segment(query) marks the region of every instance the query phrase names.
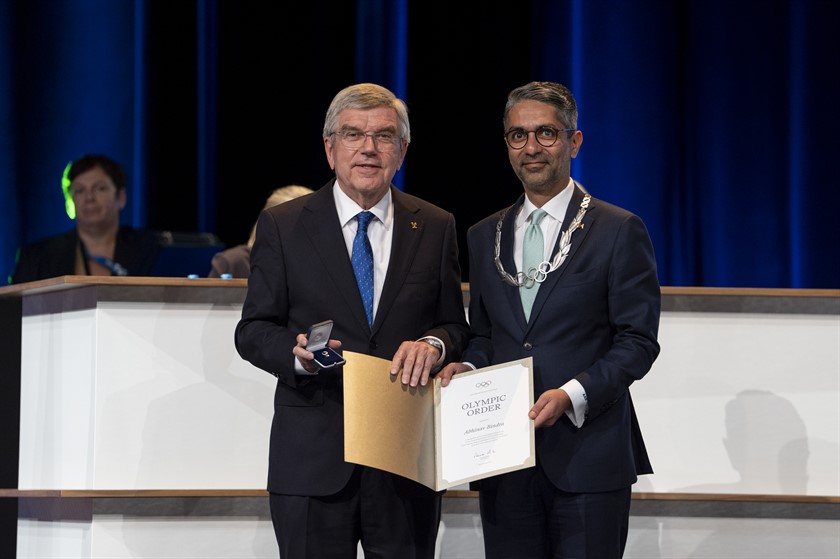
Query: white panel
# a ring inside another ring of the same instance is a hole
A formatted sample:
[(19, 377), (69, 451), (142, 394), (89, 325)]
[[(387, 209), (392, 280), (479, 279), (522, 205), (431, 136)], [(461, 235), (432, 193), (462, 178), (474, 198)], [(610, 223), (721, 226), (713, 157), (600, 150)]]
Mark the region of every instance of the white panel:
[(97, 309), (30, 317), (23, 319), (22, 345), (20, 489), (262, 489), (266, 487), (268, 442), (275, 378), (240, 359), (233, 346), (233, 331), (241, 313), (239, 306), (215, 307), (211, 304), (101, 303)]
[(264, 489), (266, 484), (268, 443), (275, 378), (243, 361), (235, 352), (232, 334), (241, 312), (238, 308), (214, 308), (210, 305), (185, 305), (132, 303), (100, 304), (100, 344), (98, 348), (96, 447), (96, 489), (144, 488), (149, 489)]
[(646, 377), (631, 388), (655, 475), (641, 477), (635, 491), (840, 496), (840, 320), (835, 316), (704, 313), (663, 313), (660, 331), (661, 354)]
[(18, 519), (17, 544), (16, 559), (49, 559), (86, 558), (91, 557), (91, 522), (55, 522), (39, 521), (26, 518)]
[(59, 559), (76, 558), (109, 559), (138, 558), (183, 559), (230, 559), (234, 558), (275, 559), (279, 556), (271, 521), (254, 518), (216, 517), (193, 518), (163, 517), (131, 517), (119, 515), (97, 515), (89, 522), (18, 520), (17, 559)]
[(85, 310), (50, 315), (26, 317), (22, 319), (20, 453), (19, 462), (19, 489), (45, 489), (90, 487), (93, 478), (92, 461), (92, 407), (95, 363), (95, 310)]
[(241, 519), (221, 517), (189, 518), (153, 517), (136, 518), (114, 515), (96, 517), (92, 526), (93, 543), (90, 558), (95, 559), (163, 558), (168, 559), (231, 559), (236, 558), (277, 559), (279, 553), (271, 522), (254, 518)]

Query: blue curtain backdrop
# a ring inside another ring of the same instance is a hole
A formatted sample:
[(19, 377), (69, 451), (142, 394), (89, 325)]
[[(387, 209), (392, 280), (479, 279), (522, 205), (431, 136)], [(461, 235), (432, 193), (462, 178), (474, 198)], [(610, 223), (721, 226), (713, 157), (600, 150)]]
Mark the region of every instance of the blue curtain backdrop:
[[(3, 147), (0, 157), (0, 191), (5, 202), (0, 235), (0, 277), (4, 278), (11, 272), (17, 245), (71, 228), (73, 224), (64, 211), (60, 180), (64, 167), (82, 151), (102, 151), (124, 163), (129, 174), (133, 171), (134, 89), (133, 63), (134, 37), (132, 4), (119, 2), (3, 2), (0, 6), (0, 68), (2, 75), (0, 82), (0, 141)], [(134, 189), (127, 205), (129, 218), (140, 192)]]
[(11, 273), (18, 245), (73, 227), (63, 210), (59, 176), (68, 161), (86, 152), (105, 152), (124, 163), (129, 176), (129, 202), (124, 222), (156, 229), (215, 232), (227, 244), (243, 243), (269, 191), (290, 182), (319, 188), (330, 176), (320, 136), (325, 109), (338, 89), (357, 81), (381, 82), (407, 100), (411, 112), (413, 141), (397, 185), (453, 211), (458, 222), (464, 277), (468, 279), (465, 234), (470, 224), (513, 202), (522, 189), (507, 162), (500, 121), (507, 91), (530, 80), (557, 80), (571, 87), (578, 99), (584, 143), (572, 173), (595, 195), (642, 215), (654, 240), (662, 284), (680, 286), (840, 288), (838, 141), (840, 82), (836, 68), (840, 3), (833, 0), (539, 0), (474, 4), (408, 0), (332, 1), (296, 4), (214, 0), (29, 0), (0, 3), (0, 185), (5, 209), (0, 225), (0, 279)]

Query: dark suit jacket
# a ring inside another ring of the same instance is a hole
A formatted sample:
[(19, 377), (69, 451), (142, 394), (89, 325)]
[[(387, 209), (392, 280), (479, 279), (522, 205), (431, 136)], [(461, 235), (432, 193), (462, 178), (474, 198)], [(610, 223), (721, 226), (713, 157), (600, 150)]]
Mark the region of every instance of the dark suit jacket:
[(434, 334), (446, 344), (447, 360), (457, 359), (468, 335), (462, 295), (455, 224), (453, 215), (433, 205), (391, 187), (395, 216), (390, 264), (372, 329), (369, 328), (334, 203), (332, 179), (326, 186), (313, 193), (264, 210), (258, 220), (256, 240), (251, 252), (251, 273), (241, 319), (236, 328), (235, 343), (241, 357), (278, 377), (274, 401), (275, 413), (271, 427), (268, 491), (285, 494), (320, 496), (336, 493), (347, 483), (355, 466), (344, 461), (342, 369), (324, 370), (312, 377), (295, 375), (294, 339), (311, 325), (330, 318), (335, 321), (332, 337), (343, 341), (342, 350), (364, 353), (390, 360), (402, 341)]
[[(21, 283), (61, 276), (75, 274), (76, 254), (78, 243), (78, 231), (74, 228), (68, 232), (43, 239), (21, 248), (12, 283)], [(156, 235), (153, 231), (133, 228), (129, 226), (121, 226), (117, 234), (114, 260), (126, 268), (130, 276), (145, 276), (152, 275), (159, 254), (160, 248)]]
[[(587, 420), (579, 430), (564, 416), (553, 426), (536, 430), (536, 453), (539, 464), (558, 489), (571, 492), (596, 492), (613, 490), (633, 484), (639, 474), (652, 472), (628, 388), (647, 373), (659, 352), (657, 337), (660, 312), (660, 292), (653, 249), (646, 227), (638, 217), (614, 205), (592, 198), (582, 223), (584, 227), (572, 233), (570, 251), (564, 263), (547, 277), (537, 293), (530, 320), (526, 322), (517, 288), (502, 282), (494, 262), (494, 244), (499, 214), (491, 215), (470, 228), (467, 235), (470, 267), (470, 323), (475, 336), (461, 358), (480, 367), (533, 356), (534, 364), (535, 398), (547, 389), (558, 388), (573, 377), (579, 380), (586, 392), (589, 409)], [(513, 249), (515, 216), (524, 201), (524, 193), (504, 217), (500, 253), (505, 271), (515, 275)], [(561, 229), (565, 232), (578, 210), (584, 194), (576, 187)]]

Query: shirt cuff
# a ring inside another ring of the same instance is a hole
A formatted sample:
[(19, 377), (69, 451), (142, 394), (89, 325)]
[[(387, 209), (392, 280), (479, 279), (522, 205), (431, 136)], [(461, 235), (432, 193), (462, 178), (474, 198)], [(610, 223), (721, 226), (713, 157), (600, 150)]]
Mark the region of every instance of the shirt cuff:
[(565, 411), (565, 413), (575, 426), (579, 428), (583, 426), (588, 410), (588, 404), (586, 392), (578, 380), (572, 379), (560, 387), (569, 395), (572, 402), (572, 408)]
[(310, 372), (305, 369), (301, 363), (300, 360), (295, 357), (294, 360), (295, 365), (295, 369), (294, 374), (297, 376), (317, 376), (319, 373), (319, 371), (314, 372)]

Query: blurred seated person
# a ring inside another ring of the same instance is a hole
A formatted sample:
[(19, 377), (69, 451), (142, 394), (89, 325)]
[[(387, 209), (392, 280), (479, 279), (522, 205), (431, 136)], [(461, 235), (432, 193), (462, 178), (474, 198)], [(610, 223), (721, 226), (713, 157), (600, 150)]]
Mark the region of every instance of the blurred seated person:
[[(215, 254), (211, 261), (211, 269), (207, 277), (214, 278), (219, 278), (224, 274), (228, 274), (233, 278), (248, 278), (250, 274), (250, 251), (255, 240), (256, 224), (251, 229), (250, 236), (246, 244), (237, 245)], [(265, 203), (264, 210), (298, 197), (313, 192), (310, 188), (298, 185), (289, 185), (274, 190)]]
[(67, 275), (118, 276), (138, 276), (151, 275), (159, 252), (159, 245), (155, 232), (120, 224), (120, 213), (126, 203), (126, 176), (121, 166), (105, 155), (88, 154), (70, 163), (65, 171), (63, 186), (68, 215), (76, 220), (72, 230), (25, 245), (19, 251), (12, 283), (20, 283)]

